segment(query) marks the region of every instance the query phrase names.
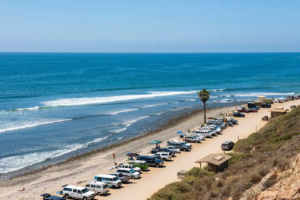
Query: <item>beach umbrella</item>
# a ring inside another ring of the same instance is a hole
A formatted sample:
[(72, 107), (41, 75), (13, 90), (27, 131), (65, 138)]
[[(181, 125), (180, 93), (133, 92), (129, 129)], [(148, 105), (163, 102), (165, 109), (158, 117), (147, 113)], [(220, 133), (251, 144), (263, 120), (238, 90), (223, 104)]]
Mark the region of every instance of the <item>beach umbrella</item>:
[(184, 132), (178, 131), (177, 134), (180, 134)]
[(150, 144), (158, 144), (163, 142), (158, 140), (154, 140), (149, 143)]
[(126, 156), (131, 157), (136, 157), (140, 155), (136, 153), (135, 153), (127, 153)]

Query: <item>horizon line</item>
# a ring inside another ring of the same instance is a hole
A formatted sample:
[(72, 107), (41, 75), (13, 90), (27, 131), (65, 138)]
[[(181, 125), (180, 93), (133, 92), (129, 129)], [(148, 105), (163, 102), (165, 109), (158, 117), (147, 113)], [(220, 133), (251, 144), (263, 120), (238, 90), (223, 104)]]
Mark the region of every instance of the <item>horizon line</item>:
[(99, 54), (214, 54), (212, 53), (219, 54), (226, 54), (226, 53), (230, 54), (234, 53), (234, 54), (253, 53), (300, 53), (300, 51), (276, 51), (272, 52), (266, 51), (261, 51), (253, 52), (255, 51), (243, 52), (78, 52), (73, 52), (55, 51), (51, 52), (43, 51), (39, 52), (35, 51), (0, 51), (0, 53), (66, 53), (73, 54), (71, 53), (77, 54), (75, 53), (86, 54), (90, 53)]

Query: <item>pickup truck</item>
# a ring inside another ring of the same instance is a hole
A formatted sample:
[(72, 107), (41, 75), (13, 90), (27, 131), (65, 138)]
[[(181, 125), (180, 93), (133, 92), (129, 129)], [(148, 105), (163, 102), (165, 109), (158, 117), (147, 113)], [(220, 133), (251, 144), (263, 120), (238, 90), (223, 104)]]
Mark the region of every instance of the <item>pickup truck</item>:
[(151, 150), (151, 154), (155, 154), (159, 152), (166, 152), (170, 153), (171, 156), (175, 156), (175, 151), (172, 150), (168, 148), (155, 148)]
[(154, 158), (156, 157), (148, 156), (138, 156), (137, 159), (138, 160), (146, 161), (149, 166), (162, 167), (164, 163), (164, 161), (160, 159)]
[(86, 200), (91, 200), (95, 198), (96, 193), (88, 190), (87, 188), (83, 187), (76, 186), (70, 185), (65, 185), (62, 191), (64, 198), (69, 199), (70, 197), (75, 199)]

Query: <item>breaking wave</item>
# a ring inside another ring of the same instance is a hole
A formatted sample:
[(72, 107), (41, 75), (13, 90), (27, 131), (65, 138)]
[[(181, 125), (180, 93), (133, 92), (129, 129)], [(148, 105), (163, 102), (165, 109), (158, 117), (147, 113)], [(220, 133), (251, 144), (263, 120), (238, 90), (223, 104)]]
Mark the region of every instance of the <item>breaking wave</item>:
[(179, 92), (149, 92), (149, 94), (133, 95), (114, 96), (106, 97), (76, 98), (60, 99), (52, 101), (46, 101), (41, 103), (45, 105), (46, 106), (77, 106), (81, 105), (98, 104), (115, 102), (120, 101), (132, 100), (148, 98), (161, 97), (166, 96), (170, 96), (184, 94), (189, 94), (196, 93), (196, 91), (190, 91), (186, 92), (182, 91), (177, 91)]
[(68, 119), (64, 119), (58, 120), (56, 119), (48, 121), (48, 120), (31, 121), (15, 122), (5, 126), (7, 127), (2, 127), (2, 129), (0, 129), (0, 133), (10, 131), (22, 129), (30, 128), (43, 125), (57, 123), (73, 120), (72, 118)]

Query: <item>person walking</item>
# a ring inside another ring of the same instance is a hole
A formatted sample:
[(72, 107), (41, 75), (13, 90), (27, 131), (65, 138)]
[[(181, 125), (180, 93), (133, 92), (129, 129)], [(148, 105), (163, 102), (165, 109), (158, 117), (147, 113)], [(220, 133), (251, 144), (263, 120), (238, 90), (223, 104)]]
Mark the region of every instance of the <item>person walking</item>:
[(115, 159), (115, 153), (113, 153), (113, 159)]

